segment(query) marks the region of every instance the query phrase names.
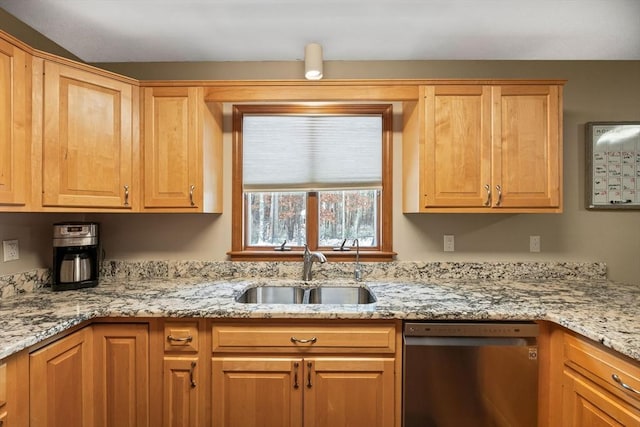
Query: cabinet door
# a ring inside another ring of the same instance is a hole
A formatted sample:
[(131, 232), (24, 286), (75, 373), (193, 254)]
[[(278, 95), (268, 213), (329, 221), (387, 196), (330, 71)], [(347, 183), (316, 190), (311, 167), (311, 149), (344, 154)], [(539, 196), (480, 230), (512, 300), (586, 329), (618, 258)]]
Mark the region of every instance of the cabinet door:
[(198, 362), (198, 356), (181, 356), (177, 357), (165, 357), (163, 364), (163, 427), (195, 427), (203, 425), (202, 421), (201, 392), (205, 387)]
[(490, 207), (489, 187), (491, 183), (491, 96), (489, 86), (465, 86), (428, 86), (424, 88), (425, 142), (423, 176), (424, 207)]
[(199, 132), (201, 119), (199, 111), (203, 96), (201, 88), (187, 88), (172, 87), (168, 88), (144, 88), (144, 208), (187, 208), (195, 211), (199, 206), (202, 192), (202, 169), (199, 164), (201, 156), (199, 140)]
[(560, 90), (559, 86), (535, 85), (523, 86), (522, 85), (492, 87), (493, 113), (493, 157), (492, 161), (493, 173), (493, 206), (508, 208), (559, 208), (561, 200), (561, 156)]
[(563, 386), (563, 426), (570, 427), (604, 427), (623, 426), (627, 427), (640, 426), (640, 408), (634, 408), (585, 378), (565, 367)]
[(132, 85), (85, 71), (48, 61), (45, 64), (44, 91), (43, 182), (43, 206), (58, 207), (113, 208), (131, 209), (132, 205), (132, 133)]
[(302, 358), (245, 358), (223, 357), (212, 359), (212, 393), (213, 427), (302, 427), (302, 411), (303, 375)]
[(149, 386), (148, 370), (149, 362), (149, 347), (148, 328), (146, 324), (95, 324), (94, 328), (95, 410), (95, 427), (141, 427), (148, 426), (149, 402), (148, 404)]
[(27, 135), (28, 124), (27, 119), (27, 101), (28, 97), (27, 74), (27, 55), (24, 51), (0, 39), (0, 205), (6, 205), (19, 207), (26, 204), (28, 188), (27, 188), (29, 169), (28, 155), (30, 146)]
[(348, 358), (322, 358), (304, 359), (304, 427), (394, 427), (394, 360), (389, 358)]
[(93, 425), (93, 393), (91, 332), (90, 328), (84, 328), (31, 354), (30, 359), (30, 427), (84, 427)]
[(0, 427), (4, 427), (4, 424), (6, 424), (7, 414), (7, 366), (6, 362), (2, 362), (4, 363), (0, 363), (0, 422)]

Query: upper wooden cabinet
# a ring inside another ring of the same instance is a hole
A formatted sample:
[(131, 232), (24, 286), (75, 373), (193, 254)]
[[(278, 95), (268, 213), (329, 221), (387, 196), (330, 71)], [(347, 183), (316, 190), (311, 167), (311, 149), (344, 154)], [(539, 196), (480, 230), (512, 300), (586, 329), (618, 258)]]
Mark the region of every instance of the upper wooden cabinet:
[(139, 191), (134, 180), (134, 159), (137, 139), (134, 135), (134, 109), (138, 96), (138, 87), (120, 80), (86, 70), (47, 60), (44, 64), (43, 105), (43, 146), (42, 207), (130, 210), (134, 208)]
[(404, 212), (561, 212), (561, 167), (562, 163), (561, 100), (562, 86), (549, 84), (470, 85), (437, 85), (421, 87), (419, 101), (405, 103), (403, 145)]
[(222, 115), (219, 105), (204, 102), (204, 89), (200, 87), (144, 87), (144, 124), (143, 128), (144, 160), (144, 209), (149, 211), (188, 212), (209, 212), (220, 213), (222, 209)]
[(485, 185), (491, 185), (491, 95), (490, 88), (486, 86), (423, 86), (422, 100), (424, 104), (424, 126), (420, 127), (424, 135), (424, 161), (423, 182), (424, 206), (456, 206), (460, 207), (483, 206), (486, 201)]
[(562, 135), (561, 122), (561, 88), (557, 86), (537, 85), (515, 85), (492, 87), (493, 138), (492, 165), (492, 177), (493, 189), (492, 206), (504, 208), (542, 208), (561, 209), (561, 163), (562, 159), (561, 146)]
[(29, 116), (28, 111), (31, 97), (30, 88), (30, 55), (7, 41), (0, 39), (0, 210), (23, 210), (27, 205), (29, 200), (30, 164)]

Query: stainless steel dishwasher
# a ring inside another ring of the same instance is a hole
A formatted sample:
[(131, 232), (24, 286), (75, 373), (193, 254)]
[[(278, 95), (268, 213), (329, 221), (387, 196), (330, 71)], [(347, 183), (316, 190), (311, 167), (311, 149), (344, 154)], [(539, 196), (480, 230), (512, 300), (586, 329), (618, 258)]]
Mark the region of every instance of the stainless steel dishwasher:
[(403, 427), (537, 427), (538, 377), (538, 355), (537, 345), (538, 325), (532, 322), (404, 322), (403, 396)]

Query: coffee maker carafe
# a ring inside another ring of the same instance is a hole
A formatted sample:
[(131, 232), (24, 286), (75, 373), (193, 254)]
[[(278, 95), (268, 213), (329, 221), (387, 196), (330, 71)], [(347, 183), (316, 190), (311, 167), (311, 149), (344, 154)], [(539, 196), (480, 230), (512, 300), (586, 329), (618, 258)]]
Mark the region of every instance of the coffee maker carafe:
[(77, 289), (95, 286), (98, 284), (99, 268), (99, 248), (98, 223), (77, 222), (75, 223), (55, 223), (53, 229), (53, 269), (52, 290), (56, 291)]

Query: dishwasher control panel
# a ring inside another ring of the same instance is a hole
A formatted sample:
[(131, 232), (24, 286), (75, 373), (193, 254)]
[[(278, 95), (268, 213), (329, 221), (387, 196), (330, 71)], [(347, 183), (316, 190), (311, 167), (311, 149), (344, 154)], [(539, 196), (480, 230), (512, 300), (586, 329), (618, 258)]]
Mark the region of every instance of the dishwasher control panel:
[(533, 322), (426, 322), (406, 322), (404, 326), (404, 336), (429, 337), (516, 337), (525, 338), (538, 336), (539, 328), (537, 324)]

